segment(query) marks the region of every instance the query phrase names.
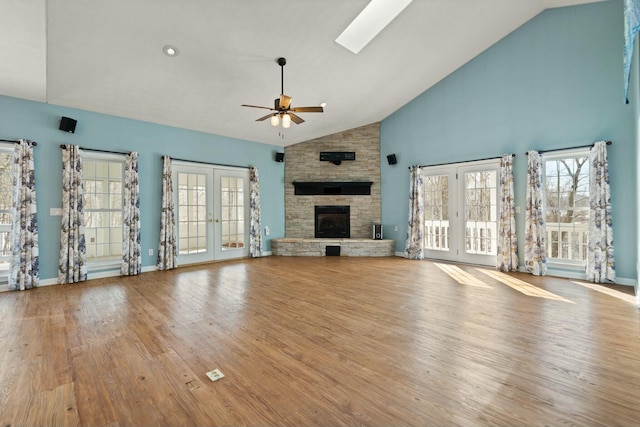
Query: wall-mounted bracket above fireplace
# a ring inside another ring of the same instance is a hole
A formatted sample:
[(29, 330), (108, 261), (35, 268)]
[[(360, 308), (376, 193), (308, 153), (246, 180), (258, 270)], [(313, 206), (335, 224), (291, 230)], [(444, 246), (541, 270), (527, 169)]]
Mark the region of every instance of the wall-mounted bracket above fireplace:
[(374, 182), (369, 181), (365, 182), (293, 182), (295, 195), (371, 195), (371, 186)]

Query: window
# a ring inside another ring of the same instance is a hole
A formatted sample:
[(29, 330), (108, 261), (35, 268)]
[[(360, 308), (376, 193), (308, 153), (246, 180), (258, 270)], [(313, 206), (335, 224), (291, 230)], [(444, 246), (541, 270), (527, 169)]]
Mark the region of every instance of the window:
[(220, 178), (221, 183), (222, 237), (222, 249), (236, 248), (243, 247), (245, 239), (244, 234), (245, 229), (244, 224), (244, 178), (228, 177), (224, 176)]
[(179, 254), (192, 254), (206, 252), (207, 248), (206, 228), (207, 222), (207, 205), (206, 184), (207, 174), (180, 172), (178, 175), (178, 206), (179, 218), (178, 225), (179, 237), (178, 246)]
[(467, 253), (495, 255), (497, 251), (497, 170), (492, 170), (464, 172), (466, 206), (465, 239), (465, 246)]
[(6, 271), (9, 269), (10, 257), (11, 232), (12, 218), (12, 198), (13, 192), (12, 185), (13, 174), (12, 170), (13, 166), (13, 149), (7, 146), (0, 146), (0, 271)]
[(449, 205), (449, 188), (448, 175), (433, 175), (424, 177), (424, 194), (425, 216), (425, 249), (436, 250), (449, 250), (449, 215), (448, 211)]
[(589, 213), (589, 152), (584, 150), (572, 150), (543, 156), (544, 177), (546, 234), (545, 239), (547, 257), (552, 261), (556, 260), (562, 263), (584, 265), (587, 253), (587, 244)]
[(83, 153), (83, 180), (84, 188), (83, 199), (84, 203), (85, 237), (88, 262), (94, 262), (109, 261), (122, 258), (123, 198), (123, 167), (124, 160), (118, 156), (90, 155)]

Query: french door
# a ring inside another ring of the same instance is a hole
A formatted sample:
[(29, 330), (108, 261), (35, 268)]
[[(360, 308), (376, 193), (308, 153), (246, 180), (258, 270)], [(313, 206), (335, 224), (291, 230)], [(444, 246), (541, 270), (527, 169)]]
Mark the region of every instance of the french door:
[(425, 255), (430, 258), (485, 265), (495, 265), (497, 249), (497, 229), (499, 182), (498, 177), (499, 165), (498, 161), (482, 161), (469, 163), (436, 167), (428, 167), (423, 170), (425, 222)]
[(182, 265), (217, 260), (245, 257), (249, 255), (249, 171), (244, 169), (219, 167), (181, 162), (175, 162), (173, 166), (174, 202), (176, 213), (178, 264)]

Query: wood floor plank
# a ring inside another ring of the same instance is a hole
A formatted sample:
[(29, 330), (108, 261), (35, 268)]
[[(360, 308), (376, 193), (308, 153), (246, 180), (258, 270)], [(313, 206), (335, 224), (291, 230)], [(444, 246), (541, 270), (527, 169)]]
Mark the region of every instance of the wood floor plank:
[[(485, 425), (489, 426), (538, 425), (640, 425), (639, 309), (627, 299), (615, 298), (620, 292), (629, 294), (629, 288), (609, 286), (607, 293), (562, 279), (517, 273), (507, 275), (487, 274), (476, 266), (442, 264), (393, 258), (303, 257), (270, 257), (222, 262), (122, 278), (114, 278), (0, 294), (0, 425), (129, 426), (264, 425), (319, 426), (330, 425)], [(213, 383), (204, 374), (215, 367), (222, 370), (226, 377)]]

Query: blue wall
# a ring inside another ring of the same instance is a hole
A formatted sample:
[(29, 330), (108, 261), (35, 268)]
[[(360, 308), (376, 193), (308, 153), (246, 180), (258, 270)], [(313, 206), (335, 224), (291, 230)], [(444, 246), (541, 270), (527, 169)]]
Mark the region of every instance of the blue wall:
[[(462, 161), (516, 153), (514, 168), (516, 204), (524, 208), (526, 174), (526, 150), (541, 150), (585, 145), (600, 140), (613, 140), (608, 153), (613, 204), (615, 253), (618, 277), (636, 279), (637, 244), (636, 201), (636, 153), (633, 106), (624, 104), (622, 71), (623, 21), (622, 0), (548, 10), (537, 16), (381, 122), (381, 156), (396, 152), (399, 164), (390, 166), (382, 162), (382, 215), (386, 237), (397, 239), (397, 251), (403, 251), (406, 237), (408, 212), (408, 166), (412, 164), (433, 164)], [(522, 264), (524, 227), (524, 209), (516, 216)], [(392, 232), (394, 226), (400, 227), (398, 232)]]
[[(263, 250), (270, 251), (270, 238), (284, 237), (284, 164), (274, 162), (274, 153), (283, 148), (274, 146), (181, 129), (41, 103), (0, 96), (0, 139), (27, 138), (38, 142), (35, 152), (36, 181), (41, 279), (57, 278), (60, 230), (60, 216), (49, 216), (50, 208), (61, 208), (61, 153), (60, 144), (76, 144), (82, 147), (126, 152), (139, 151), (139, 172), (140, 178), (143, 267), (155, 265), (156, 255), (148, 257), (148, 250), (152, 248), (157, 255), (159, 236), (162, 164), (161, 156), (166, 155), (182, 159), (241, 166), (258, 166), (260, 174), (262, 225), (270, 227), (270, 237), (263, 237)], [(79, 120), (75, 134), (64, 133), (58, 129), (61, 115)]]

